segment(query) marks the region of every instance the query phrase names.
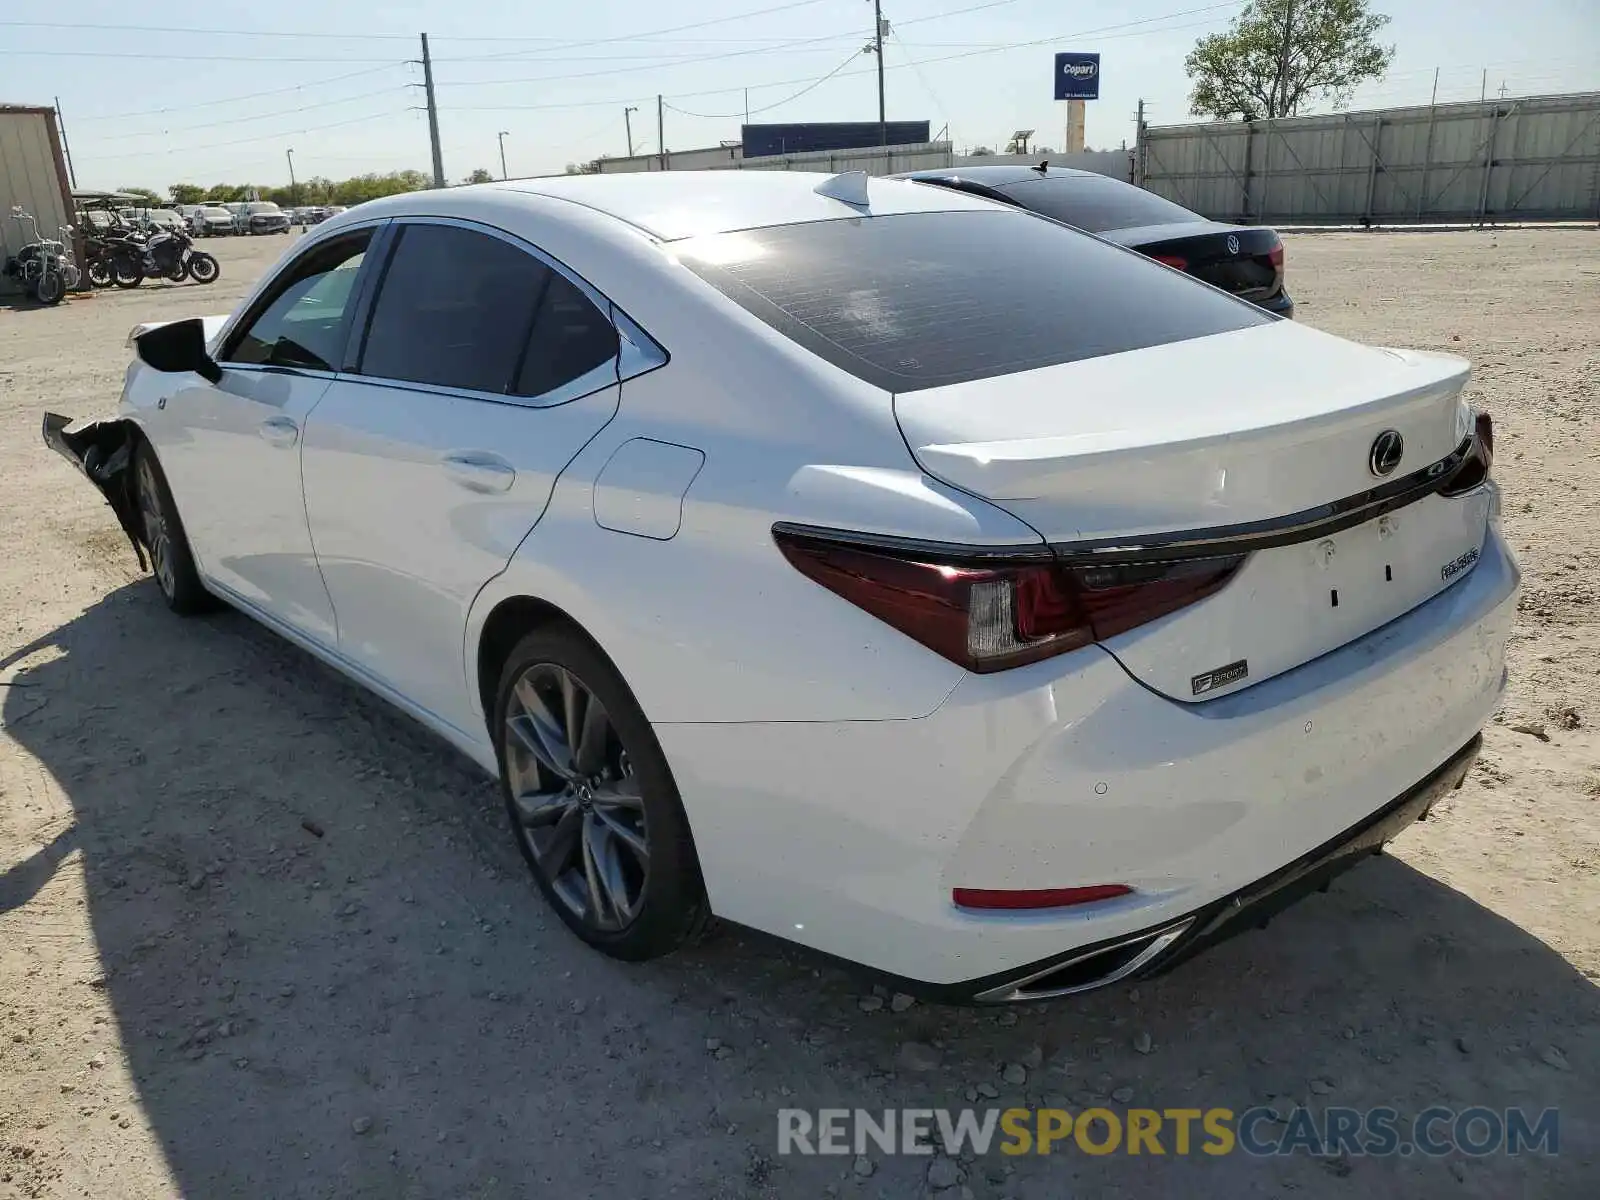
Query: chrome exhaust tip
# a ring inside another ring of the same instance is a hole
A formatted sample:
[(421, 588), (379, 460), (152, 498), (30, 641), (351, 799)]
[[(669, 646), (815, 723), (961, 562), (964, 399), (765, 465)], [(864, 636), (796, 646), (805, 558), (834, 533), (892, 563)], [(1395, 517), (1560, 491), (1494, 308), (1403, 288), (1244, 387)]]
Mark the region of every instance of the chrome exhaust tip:
[(1000, 1004), (1038, 1001), (1086, 992), (1115, 983), (1148, 966), (1170, 949), (1193, 926), (1194, 918), (1190, 917), (1156, 931), (1142, 933), (1070, 958), (1036, 973), (978, 994), (973, 999), (977, 1004)]

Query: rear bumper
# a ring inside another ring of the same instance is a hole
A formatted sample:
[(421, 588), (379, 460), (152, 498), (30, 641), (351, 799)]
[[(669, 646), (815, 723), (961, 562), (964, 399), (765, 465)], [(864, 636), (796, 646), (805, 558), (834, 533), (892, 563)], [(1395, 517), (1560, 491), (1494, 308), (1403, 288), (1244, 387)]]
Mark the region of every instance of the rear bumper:
[(1271, 874), (1176, 921), (1066, 953), (1000, 976), (937, 990), (930, 998), (985, 1003), (1025, 1002), (1079, 993), (1112, 983), (1158, 975), (1241, 932), (1265, 927), (1270, 919), (1313, 891), (1325, 891), (1333, 879), (1373, 855), (1411, 824), (1425, 819), (1436, 802), (1460, 785), (1481, 751), (1481, 735), (1475, 735), (1468, 744), (1378, 812)]
[(1295, 306), (1293, 300), (1285, 288), (1279, 291), (1276, 295), (1256, 302), (1257, 306), (1275, 314), (1290, 319), (1294, 318)]
[[(1515, 611), (1518, 571), (1497, 531), (1490, 529), (1477, 567), (1436, 597), (1377, 630), (1294, 670), (1204, 704), (1180, 704), (1145, 689), (1098, 647), (996, 675), (964, 677), (938, 712), (916, 720), (656, 725), (690, 819), (712, 907), (720, 915), (902, 980), (906, 990), (972, 999), (1083, 952), (1170, 930), (1175, 934), (1140, 970), (1171, 962), (1220, 935), (1215, 919), (1237, 896), (1290, 895), (1288, 875), (1350, 854), (1333, 852), (1367, 829), (1391, 836), (1384, 814), (1422, 778), (1474, 741), (1504, 688), (1504, 647)], [(1000, 913), (956, 908), (952, 888), (1032, 889), (1126, 883), (1133, 894), (1076, 908)]]

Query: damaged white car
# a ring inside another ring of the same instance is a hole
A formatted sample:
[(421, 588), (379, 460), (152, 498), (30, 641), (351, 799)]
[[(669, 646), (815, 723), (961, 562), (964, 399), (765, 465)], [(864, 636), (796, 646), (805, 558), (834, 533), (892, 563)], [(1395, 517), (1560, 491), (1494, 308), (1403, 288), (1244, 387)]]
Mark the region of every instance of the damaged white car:
[(715, 913), (870, 967), (918, 994), (987, 1002), (1040, 999), (1162, 970), (1320, 886), (1419, 818), (1467, 772), (1500, 694), (1519, 574), (1498, 527), (1491, 421), (1463, 401), (1467, 364), (1447, 356), (1363, 347), (1278, 317), (1132, 252), (1024, 211), (912, 182), (780, 172), (681, 172), (521, 181), (379, 199), (314, 227), (233, 315), (143, 328), (117, 420), (78, 426), (47, 416), (44, 437), (99, 485), (175, 612), (226, 601), (388, 699), (501, 778), (511, 830), (544, 896), (576, 934), (607, 954), (641, 960), (681, 946)]

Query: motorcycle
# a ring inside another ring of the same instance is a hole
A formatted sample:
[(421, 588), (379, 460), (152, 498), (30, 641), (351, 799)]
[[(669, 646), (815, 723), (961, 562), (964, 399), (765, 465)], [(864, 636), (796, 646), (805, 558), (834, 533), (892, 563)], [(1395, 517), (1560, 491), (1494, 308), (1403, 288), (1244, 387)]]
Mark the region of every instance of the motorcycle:
[(142, 257), (143, 239), (136, 229), (118, 223), (100, 230), (90, 229), (85, 238), (85, 265), (89, 283), (96, 288), (110, 287), (115, 282), (117, 252), (120, 247), (131, 244), (130, 258)]
[(29, 297), (45, 305), (59, 304), (68, 290), (77, 286), (79, 279), (79, 270), (69, 249), (69, 244), (75, 232), (72, 227), (61, 227), (58, 231), (65, 240), (48, 240), (40, 237), (36, 219), (19, 206), (12, 206), (13, 219), (20, 225), (26, 219), (33, 235), (5, 265), (3, 274), (21, 281)]
[(141, 243), (130, 238), (110, 244), (110, 264), (113, 280), (117, 287), (137, 288), (146, 277), (164, 278), (177, 283), (191, 277), (198, 283), (212, 283), (220, 276), (220, 266), (215, 256), (194, 250), (191, 236), (183, 230), (173, 229), (157, 232)]

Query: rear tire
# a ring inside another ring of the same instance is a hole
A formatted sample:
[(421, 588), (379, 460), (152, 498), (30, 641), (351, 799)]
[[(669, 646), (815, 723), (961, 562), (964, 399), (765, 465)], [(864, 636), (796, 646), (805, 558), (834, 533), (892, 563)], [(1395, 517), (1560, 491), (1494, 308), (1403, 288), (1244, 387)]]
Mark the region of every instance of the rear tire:
[(711, 917), (686, 816), (665, 756), (648, 722), (620, 674), (592, 642), (570, 625), (554, 624), (537, 627), (518, 642), (501, 671), (493, 727), (503, 793), (514, 838), (542, 893), (568, 928), (589, 945), (614, 958), (638, 962), (670, 953), (702, 933)]
[(182, 522), (156, 455), (147, 442), (141, 441), (134, 458), (135, 489), (144, 540), (157, 586), (168, 608), (181, 615), (190, 615), (214, 609), (217, 603), (200, 581)]
[(113, 281), (117, 287), (127, 289), (138, 288), (146, 277), (141, 264), (127, 257), (120, 257), (113, 260), (112, 267)]

